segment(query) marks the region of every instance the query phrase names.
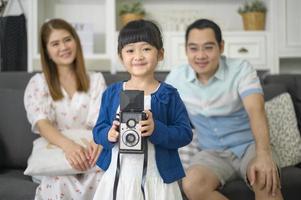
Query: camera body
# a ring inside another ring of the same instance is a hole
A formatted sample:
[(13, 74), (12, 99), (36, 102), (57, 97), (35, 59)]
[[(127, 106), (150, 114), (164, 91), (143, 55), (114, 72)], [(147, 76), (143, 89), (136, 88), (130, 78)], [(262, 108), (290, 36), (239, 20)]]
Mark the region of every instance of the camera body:
[(143, 153), (144, 151), (144, 141), (143, 143), (144, 138), (141, 135), (139, 121), (147, 119), (146, 118), (146, 114), (143, 112), (121, 112), (120, 119), (120, 128), (119, 151), (122, 153)]
[(122, 153), (137, 153), (135, 154), (144, 153), (145, 148), (144, 145), (146, 141), (141, 135), (139, 121), (146, 119), (146, 114), (143, 112), (144, 108), (144, 92), (137, 90), (123, 90), (120, 95), (120, 124), (119, 129), (120, 133), (119, 142), (119, 152)]

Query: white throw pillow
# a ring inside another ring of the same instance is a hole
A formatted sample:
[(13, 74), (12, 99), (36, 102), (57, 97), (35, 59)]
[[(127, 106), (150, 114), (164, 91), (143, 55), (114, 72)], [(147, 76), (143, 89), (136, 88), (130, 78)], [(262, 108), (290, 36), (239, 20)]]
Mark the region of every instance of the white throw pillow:
[[(68, 162), (62, 149), (54, 145), (50, 144), (47, 140), (42, 137), (36, 139), (33, 143), (33, 149), (31, 154), (28, 160), (28, 164), (26, 169), (24, 172), (25, 175), (38, 176), (52, 176), (67, 175), (83, 173), (82, 171), (75, 170)], [(91, 130), (66, 130), (62, 132), (66, 137), (71, 139), (82, 146), (86, 147), (89, 142), (93, 140), (93, 136)], [(97, 166), (94, 167), (85, 172), (91, 172), (96, 171), (99, 169)]]
[(271, 143), (274, 150), (278, 154), (279, 160), (279, 167), (284, 167), (294, 165), (301, 162), (301, 139), (299, 130), (297, 124), (297, 122), (292, 100), (288, 93), (284, 93), (270, 100), (265, 103), (265, 108), (268, 120), (269, 127), (270, 133)]

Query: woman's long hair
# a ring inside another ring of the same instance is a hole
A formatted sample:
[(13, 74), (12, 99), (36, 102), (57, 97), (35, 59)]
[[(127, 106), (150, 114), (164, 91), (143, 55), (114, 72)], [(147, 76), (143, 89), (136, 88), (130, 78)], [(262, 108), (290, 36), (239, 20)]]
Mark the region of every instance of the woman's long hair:
[(64, 97), (61, 88), (57, 66), (50, 58), (48, 54), (47, 47), (49, 40), (50, 35), (53, 30), (65, 30), (71, 34), (75, 41), (77, 48), (76, 56), (73, 65), (73, 69), (76, 75), (77, 91), (82, 91), (87, 92), (89, 88), (89, 78), (87, 75), (85, 67), (82, 49), (79, 37), (73, 27), (67, 22), (61, 19), (51, 19), (43, 24), (40, 31), (40, 37), (39, 41), (41, 58), (42, 67), (45, 78), (47, 82), (51, 97), (56, 101), (61, 99)]

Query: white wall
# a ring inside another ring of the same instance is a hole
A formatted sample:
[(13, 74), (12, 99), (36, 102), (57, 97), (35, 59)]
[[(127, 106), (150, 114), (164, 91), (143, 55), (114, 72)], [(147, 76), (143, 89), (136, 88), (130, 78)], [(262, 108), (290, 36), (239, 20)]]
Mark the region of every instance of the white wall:
[[(233, 9), (238, 2), (235, 0), (229, 0), (225, 5), (224, 10), (217, 10), (212, 18), (214, 20), (220, 22), (221, 27), (225, 30), (236, 30), (241, 28), (242, 24), (239, 18), (237, 12)], [(301, 73), (301, 58), (290, 58), (288, 59), (280, 59), (280, 73)], [(9, 7), (8, 14), (11, 15), (18, 15), (22, 13), (22, 11), (19, 6), (18, 1), (20, 1), (24, 9), (25, 15), (28, 16), (30, 15), (29, 10), (29, 0), (8, 0), (11, 2), (11, 6)], [(180, 12), (185, 6), (185, 2), (182, 6), (184, 7), (174, 7), (171, 9), (172, 5), (167, 5), (163, 3), (160, 4), (161, 1), (157, 0), (158, 1), (154, 1), (154, 4), (150, 3), (146, 4), (146, 8), (153, 11), (149, 14), (156, 16), (156, 10), (157, 12), (163, 9), (172, 10), (176, 12), (178, 11)], [(214, 9), (214, 0), (212, 4), (207, 2), (206, 7), (199, 7), (200, 12), (196, 14), (202, 13), (202, 17), (208, 17), (206, 16), (213, 13), (208, 11)], [(236, 23), (227, 23), (222, 19), (229, 17), (234, 20), (226, 20)], [(186, 5), (186, 7), (192, 7), (195, 5)], [(27, 25), (32, 22), (27, 21)], [(52, 0), (46, 0), (49, 1), (54, 1)], [(223, 16), (226, 14), (228, 16)], [(223, 11), (227, 10), (227, 12)], [(31, 64), (28, 65), (31, 66)], [(150, 2), (152, 1), (147, 1)]]

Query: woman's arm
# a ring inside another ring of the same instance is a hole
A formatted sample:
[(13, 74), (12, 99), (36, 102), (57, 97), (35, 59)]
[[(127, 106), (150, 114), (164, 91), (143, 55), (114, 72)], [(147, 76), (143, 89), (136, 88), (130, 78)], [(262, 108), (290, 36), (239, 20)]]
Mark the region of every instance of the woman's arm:
[(113, 96), (114, 90), (113, 92), (111, 88), (108, 88), (103, 94), (101, 101), (101, 104), (99, 113), (98, 118), (95, 125), (93, 129), (93, 137), (96, 144), (100, 144), (106, 149), (111, 149), (114, 147), (115, 143), (108, 140), (108, 136), (109, 132), (112, 127), (112, 122), (110, 122), (111, 118), (111, 113), (114, 112), (116, 113), (116, 111), (113, 111)]
[(82, 146), (76, 143), (69, 139), (59, 132), (57, 128), (54, 127), (50, 121), (46, 119), (43, 119), (38, 121), (36, 125), (39, 131), (41, 136), (42, 136), (49, 142), (57, 146), (63, 150), (65, 154), (66, 158), (72, 167), (78, 170), (83, 171), (87, 170), (90, 166), (88, 161), (89, 157), (88, 151)]

